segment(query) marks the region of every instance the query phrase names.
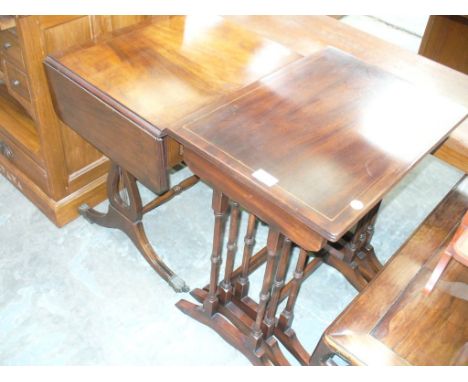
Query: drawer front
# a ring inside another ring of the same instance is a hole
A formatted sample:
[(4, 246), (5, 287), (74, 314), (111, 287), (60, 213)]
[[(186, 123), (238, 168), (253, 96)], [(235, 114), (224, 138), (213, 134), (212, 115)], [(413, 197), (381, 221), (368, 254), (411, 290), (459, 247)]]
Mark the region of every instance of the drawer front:
[(32, 112), (31, 97), (28, 79), (26, 75), (21, 71), (14, 66), (7, 60), (4, 60), (5, 65), (4, 66), (7, 86), (10, 94), (18, 100), (28, 111)]
[(28, 177), (43, 190), (47, 192), (47, 176), (45, 170), (36, 163), (16, 145), (10, 140), (0, 134), (0, 156), (2, 160), (6, 160), (11, 163)]
[(0, 32), (0, 50), (5, 56), (5, 57), (24, 70), (25, 66), (21, 47), (18, 40), (17, 36), (9, 30), (5, 30)]
[(169, 185), (166, 167), (167, 162), (164, 141), (165, 137), (157, 137), (136, 124), (92, 94), (87, 91), (83, 87), (52, 67), (46, 64), (47, 72), (52, 91), (56, 111), (61, 119), (78, 134), (116, 163), (134, 175), (138, 180), (157, 194), (167, 191)]

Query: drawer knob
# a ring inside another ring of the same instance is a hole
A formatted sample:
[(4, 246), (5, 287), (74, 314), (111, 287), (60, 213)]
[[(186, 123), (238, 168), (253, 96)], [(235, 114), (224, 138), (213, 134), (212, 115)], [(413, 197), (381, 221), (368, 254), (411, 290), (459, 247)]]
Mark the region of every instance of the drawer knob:
[(12, 83), (13, 86), (18, 87), (20, 85), (20, 81), (18, 80), (13, 80)]
[(11, 148), (4, 142), (0, 141), (0, 153), (6, 157), (6, 158), (11, 159), (13, 158), (14, 154)]
[(5, 50), (6, 50), (12, 47), (12, 44), (9, 42), (5, 42), (3, 46)]

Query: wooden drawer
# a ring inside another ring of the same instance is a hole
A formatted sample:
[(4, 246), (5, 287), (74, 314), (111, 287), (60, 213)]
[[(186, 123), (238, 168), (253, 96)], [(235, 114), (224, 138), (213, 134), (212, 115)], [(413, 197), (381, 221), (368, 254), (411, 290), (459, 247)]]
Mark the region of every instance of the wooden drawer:
[(0, 162), (7, 161), (12, 163), (13, 165), (27, 176), (43, 190), (47, 190), (47, 176), (45, 170), (41, 167), (16, 145), (10, 140), (1, 134), (0, 135)]
[(33, 111), (31, 103), (31, 96), (29, 84), (27, 76), (20, 70), (18, 69), (7, 60), (4, 60), (4, 67), (7, 87), (10, 94), (16, 99), (33, 115)]
[(3, 31), (0, 31), (0, 47), (1, 51), (5, 56), (9, 60), (23, 70), (25, 69), (24, 58), (23, 60), (22, 50), (18, 38), (15, 33), (11, 30), (7, 30)]

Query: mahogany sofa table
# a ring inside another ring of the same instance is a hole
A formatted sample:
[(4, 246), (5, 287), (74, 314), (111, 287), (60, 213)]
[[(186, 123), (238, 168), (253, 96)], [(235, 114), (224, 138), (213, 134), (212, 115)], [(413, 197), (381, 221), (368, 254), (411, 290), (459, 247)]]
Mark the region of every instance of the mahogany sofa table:
[[(55, 108), (60, 118), (80, 135), (110, 158), (112, 164), (107, 183), (107, 191), (110, 204), (107, 214), (100, 213), (84, 205), (80, 212), (89, 220), (103, 226), (122, 230), (127, 234), (152, 267), (178, 292), (188, 291), (187, 284), (164, 263), (151, 246), (146, 236), (142, 220), (144, 214), (166, 202), (179, 193), (195, 184), (199, 178), (192, 176), (170, 189), (168, 171), (182, 162), (182, 146), (167, 136), (166, 130), (178, 126), (178, 121), (203, 106), (209, 105), (220, 97), (246, 85), (301, 56), (275, 42), (219, 17), (201, 16), (186, 16), (160, 20), (121, 31), (96, 42), (68, 52), (59, 52), (46, 58), (46, 69), (54, 95)], [(144, 206), (138, 191), (137, 180), (160, 196)]]
[[(53, 92), (56, 111), (64, 122), (110, 158), (112, 163), (107, 182), (107, 191), (110, 204), (106, 215), (84, 205), (80, 213), (89, 220), (102, 226), (124, 231), (149, 263), (176, 291), (188, 291), (186, 284), (159, 257), (148, 241), (142, 221), (143, 215), (195, 184), (199, 178), (192, 176), (170, 189), (168, 171), (183, 161), (183, 146), (167, 135), (168, 131), (175, 130), (198, 109), (209, 111), (222, 98), (302, 56), (283, 46), (220, 17), (201, 17), (189, 16), (154, 21), (148, 24), (120, 31), (97, 42), (67, 52), (57, 52), (46, 59), (46, 69)], [(358, 290), (362, 289), (381, 267), (369, 244), (372, 233), (367, 233), (367, 239), (361, 243), (351, 243), (345, 256), (331, 248), (332, 253), (327, 262), (341, 271)], [(160, 196), (144, 206), (138, 191), (137, 180)], [(370, 230), (377, 211), (376, 207), (358, 230)], [(369, 264), (353, 255), (361, 253), (360, 247), (367, 247)], [(258, 258), (258, 264), (266, 258), (264, 250)], [(359, 260), (362, 264), (359, 270), (356, 266)]]
[[(217, 106), (199, 110), (177, 128), (169, 130), (169, 134), (184, 145), (184, 159), (193, 172), (213, 187), (214, 234), (209, 285), (203, 289), (196, 289), (191, 294), (203, 304), (198, 306), (183, 299), (176, 305), (185, 313), (217, 331), (225, 340), (243, 353), (254, 365), (288, 364), (277, 343), (277, 339), (303, 364), (308, 364), (310, 355), (303, 347), (291, 327), (295, 303), (308, 266), (315, 268), (318, 261), (324, 261), (340, 270), (359, 290), (381, 269), (370, 244), (378, 205), (384, 196), (419, 160), (443, 140), (466, 116), (466, 109), (445, 99), (420, 90), (395, 76), (334, 48), (326, 48), (312, 55), (292, 63), (270, 75), (220, 100)], [(269, 225), (266, 266), (258, 304), (247, 294), (255, 219), (260, 219)], [(239, 232), (240, 205), (250, 213), (241, 269), (233, 271)], [(222, 244), (229, 204), (231, 212), (224, 277), (220, 283)], [(292, 281), (285, 283), (292, 246), (298, 246), (300, 251)], [(289, 298), (285, 308), (277, 317), (278, 305), (283, 298)]]

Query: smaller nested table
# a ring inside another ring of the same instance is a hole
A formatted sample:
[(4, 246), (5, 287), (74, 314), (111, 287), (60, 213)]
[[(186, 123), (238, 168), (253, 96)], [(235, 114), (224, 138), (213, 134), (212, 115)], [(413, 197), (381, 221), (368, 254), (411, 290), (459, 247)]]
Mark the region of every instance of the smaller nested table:
[[(444, 139), (466, 115), (465, 109), (440, 97), (421, 92), (405, 81), (333, 48), (327, 48), (311, 56), (291, 63), (274, 73), (222, 99), (208, 111), (202, 109), (168, 133), (184, 145), (184, 159), (193, 172), (213, 187), (214, 233), (209, 286), (191, 292), (201, 305), (182, 300), (176, 305), (185, 313), (216, 330), (225, 340), (239, 349), (253, 364), (288, 364), (278, 345), (277, 339), (303, 364), (308, 364), (310, 357), (292, 329), (294, 307), (302, 282), (322, 261), (336, 268), (360, 291), (381, 268), (370, 243), (378, 207), (383, 197), (419, 160)], [(250, 212), (241, 267), (234, 270), (235, 259), (239, 230), (240, 206)], [(266, 257), (266, 265), (259, 301), (255, 302), (248, 294), (248, 277)], [(266, 248), (253, 256), (252, 250), (258, 218), (270, 226)], [(231, 213), (224, 278), (220, 281), (221, 258), (226, 217)], [(292, 280), (285, 282), (293, 245), (301, 248)], [(279, 302), (287, 298), (287, 304), (281, 314), (277, 314)]]

